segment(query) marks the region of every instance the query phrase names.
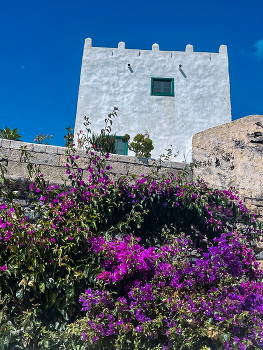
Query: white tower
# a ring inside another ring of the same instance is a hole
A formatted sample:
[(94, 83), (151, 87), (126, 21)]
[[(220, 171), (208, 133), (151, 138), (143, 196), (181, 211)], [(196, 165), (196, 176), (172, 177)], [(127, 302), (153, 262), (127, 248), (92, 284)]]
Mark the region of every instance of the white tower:
[(75, 135), (83, 128), (83, 116), (89, 116), (91, 123), (91, 129), (97, 133), (104, 127), (104, 120), (114, 107), (119, 107), (118, 117), (113, 120), (112, 132), (119, 136), (130, 133), (131, 139), (138, 133), (143, 133), (147, 130), (155, 148), (152, 152), (152, 158), (156, 158), (172, 145), (174, 153), (179, 151), (178, 161), (184, 161), (187, 140), (196, 133), (231, 121), (230, 91), (227, 48), (225, 45), (221, 45), (218, 53), (194, 52), (192, 45), (187, 45), (185, 51), (160, 51), (158, 44), (152, 44), (152, 50), (126, 49), (124, 42), (120, 42), (117, 48), (110, 48), (92, 47), (92, 41), (89, 37), (85, 42), (81, 72), (75, 129)]

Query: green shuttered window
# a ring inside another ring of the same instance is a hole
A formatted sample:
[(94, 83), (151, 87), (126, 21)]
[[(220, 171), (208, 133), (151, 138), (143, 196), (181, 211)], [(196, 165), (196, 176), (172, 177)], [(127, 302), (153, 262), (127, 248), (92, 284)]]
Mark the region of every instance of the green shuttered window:
[(172, 78), (151, 78), (151, 95), (162, 96), (174, 96), (174, 79)]

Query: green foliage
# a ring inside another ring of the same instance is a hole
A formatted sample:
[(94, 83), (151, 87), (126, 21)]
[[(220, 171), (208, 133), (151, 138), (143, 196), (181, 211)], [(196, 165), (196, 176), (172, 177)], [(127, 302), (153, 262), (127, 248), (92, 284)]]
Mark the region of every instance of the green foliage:
[(136, 152), (135, 153), (137, 157), (141, 157), (150, 158), (151, 156), (151, 152), (154, 148), (152, 141), (149, 137), (145, 137), (145, 136), (141, 134), (137, 134), (134, 138), (132, 142), (129, 142), (130, 138), (129, 134), (125, 134), (122, 138), (123, 143), (128, 143), (128, 149), (134, 152)]
[(6, 126), (5, 129), (0, 129), (0, 138), (12, 140), (20, 140), (22, 138), (20, 134), (19, 135), (18, 130), (16, 127), (15, 129), (11, 129)]
[(96, 150), (104, 152), (102, 153), (107, 153), (116, 154), (116, 135), (110, 135), (103, 132), (104, 133), (98, 134), (100, 135), (93, 134), (91, 135), (91, 139), (92, 147)]

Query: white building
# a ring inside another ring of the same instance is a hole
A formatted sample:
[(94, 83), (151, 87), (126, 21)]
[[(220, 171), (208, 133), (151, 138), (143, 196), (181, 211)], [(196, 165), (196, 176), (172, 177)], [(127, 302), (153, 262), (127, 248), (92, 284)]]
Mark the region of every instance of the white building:
[(122, 136), (127, 133), (133, 138), (138, 132), (144, 134), (147, 129), (155, 147), (152, 153), (152, 158), (156, 158), (172, 145), (174, 154), (179, 151), (178, 161), (184, 161), (186, 156), (186, 145), (190, 137), (196, 133), (231, 121), (230, 91), (227, 48), (225, 45), (220, 45), (219, 53), (193, 52), (193, 45), (187, 45), (185, 51), (159, 51), (159, 44), (152, 44), (152, 50), (125, 49), (125, 42), (120, 42), (117, 48), (92, 47), (92, 41), (89, 37), (85, 42), (81, 72), (75, 129), (75, 136), (83, 128), (83, 117), (88, 116), (92, 124), (90, 128), (98, 134), (104, 126), (104, 120), (114, 107), (119, 107), (118, 117), (113, 120), (112, 132), (118, 136)]

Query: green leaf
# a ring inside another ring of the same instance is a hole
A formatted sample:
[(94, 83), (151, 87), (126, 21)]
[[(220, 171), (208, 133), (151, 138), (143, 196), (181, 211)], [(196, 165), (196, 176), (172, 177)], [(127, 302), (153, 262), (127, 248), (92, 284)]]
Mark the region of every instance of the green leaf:
[(39, 288), (42, 293), (46, 292), (45, 291), (45, 283), (44, 282), (40, 284)]
[(57, 297), (57, 293), (55, 293), (51, 291), (50, 292), (50, 302), (52, 306), (56, 301)]

